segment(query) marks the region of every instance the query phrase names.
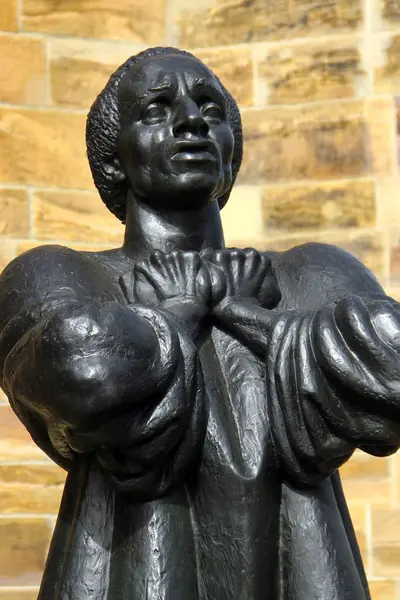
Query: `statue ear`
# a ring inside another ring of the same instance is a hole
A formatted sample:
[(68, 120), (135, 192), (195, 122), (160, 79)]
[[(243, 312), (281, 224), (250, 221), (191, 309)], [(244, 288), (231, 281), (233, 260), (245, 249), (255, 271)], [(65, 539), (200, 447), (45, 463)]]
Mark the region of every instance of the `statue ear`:
[(105, 163), (104, 168), (105, 171), (112, 181), (116, 183), (121, 182), (125, 180), (125, 173), (123, 169), (122, 164), (119, 158), (116, 155), (113, 159)]

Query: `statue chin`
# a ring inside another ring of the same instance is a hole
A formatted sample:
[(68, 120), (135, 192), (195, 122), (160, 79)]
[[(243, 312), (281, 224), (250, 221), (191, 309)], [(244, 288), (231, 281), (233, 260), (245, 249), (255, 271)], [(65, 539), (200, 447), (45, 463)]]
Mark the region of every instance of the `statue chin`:
[(213, 203), (214, 201), (223, 196), (229, 186), (226, 185), (225, 180), (221, 174), (217, 177), (213, 174), (208, 174), (203, 172), (200, 177), (192, 173), (187, 173), (184, 177), (180, 177), (174, 184), (168, 192), (169, 196), (168, 202), (164, 203), (171, 205), (171, 199), (175, 208), (185, 210), (196, 210), (207, 206)]
[(212, 204), (216, 200), (222, 195), (220, 191), (221, 185), (205, 185), (207, 182), (202, 181), (202, 185), (194, 185), (189, 180), (170, 186), (166, 185), (163, 189), (154, 190), (150, 193), (142, 194), (138, 194), (132, 189), (133, 196), (141, 200), (142, 203), (160, 209), (169, 210), (178, 210), (187, 211), (198, 210)]

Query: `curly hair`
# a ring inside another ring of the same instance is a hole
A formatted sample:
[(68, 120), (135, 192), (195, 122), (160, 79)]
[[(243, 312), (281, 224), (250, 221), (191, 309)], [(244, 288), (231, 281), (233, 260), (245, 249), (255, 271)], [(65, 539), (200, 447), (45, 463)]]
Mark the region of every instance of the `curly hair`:
[[(131, 57), (114, 72), (103, 90), (97, 97), (88, 114), (86, 129), (86, 142), (88, 159), (94, 182), (103, 201), (111, 212), (124, 223), (126, 216), (126, 198), (129, 186), (126, 180), (115, 182), (107, 167), (116, 155), (116, 148), (121, 130), (121, 118), (118, 100), (118, 87), (125, 73), (133, 66), (146, 59), (163, 55), (180, 55), (198, 59), (189, 52), (170, 47), (154, 47), (141, 52)], [(234, 136), (234, 148), (232, 162), (232, 184), (230, 188), (219, 200), (220, 209), (226, 204), (241, 164), (243, 148), (243, 139), (241, 119), (240, 113), (236, 102), (217, 77), (214, 75), (221, 86), (226, 100), (228, 120)]]

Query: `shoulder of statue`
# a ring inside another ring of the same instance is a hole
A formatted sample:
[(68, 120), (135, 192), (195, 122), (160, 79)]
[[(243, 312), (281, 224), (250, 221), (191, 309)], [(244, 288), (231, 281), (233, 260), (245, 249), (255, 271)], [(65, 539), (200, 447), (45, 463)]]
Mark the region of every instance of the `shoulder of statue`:
[(38, 246), (18, 256), (5, 268), (0, 277), (0, 309), (5, 301), (8, 305), (12, 297), (15, 307), (24, 306), (28, 303), (36, 303), (48, 299), (49, 295), (67, 296), (76, 299), (93, 297), (100, 300), (111, 300), (120, 293), (118, 286), (112, 279), (100, 262), (81, 252), (65, 247), (56, 245)]
[(383, 289), (372, 272), (355, 257), (344, 249), (333, 245), (314, 242), (310, 242), (282, 252), (267, 252), (270, 257), (283, 297), (291, 297), (290, 304), (313, 308), (322, 304), (333, 301), (340, 297), (352, 294), (384, 293)]
[(11, 280), (17, 280), (23, 282), (27, 285), (35, 283), (38, 284), (42, 283), (46, 285), (52, 281), (57, 284), (71, 280), (71, 282), (75, 280), (80, 276), (96, 267), (96, 263), (83, 253), (64, 246), (56, 245), (46, 245), (36, 247), (21, 254), (11, 261), (1, 274), (0, 281), (0, 286), (3, 286)]
[(10, 264), (16, 264), (31, 263), (31, 261), (48, 264), (49, 262), (60, 261), (69, 261), (73, 260), (78, 261), (82, 260), (86, 258), (86, 253), (75, 250), (66, 246), (55, 244), (47, 244), (45, 245), (37, 246), (29, 250), (24, 252), (15, 258)]

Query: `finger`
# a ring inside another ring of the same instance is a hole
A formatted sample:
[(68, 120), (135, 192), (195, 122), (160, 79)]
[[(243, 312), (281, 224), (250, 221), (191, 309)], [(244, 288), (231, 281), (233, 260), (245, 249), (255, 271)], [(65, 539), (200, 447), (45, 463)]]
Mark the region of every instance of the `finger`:
[(259, 259), (257, 262), (257, 267), (255, 272), (253, 276), (254, 288), (263, 288), (267, 289), (272, 283), (271, 278), (275, 278), (274, 272), (272, 270), (271, 261), (269, 257), (263, 254), (259, 253)]
[(259, 252), (252, 248), (248, 248), (244, 250), (245, 258), (245, 266), (244, 277), (247, 279), (251, 278), (259, 274), (260, 269), (262, 260)]
[(134, 276), (133, 291), (132, 293), (133, 297), (133, 301), (141, 303), (145, 305), (150, 303), (150, 299), (153, 294), (158, 300), (158, 295), (152, 283), (141, 273), (135, 272)]
[(196, 294), (205, 299), (206, 303), (211, 306), (212, 300), (212, 290), (211, 275), (209, 269), (207, 265), (204, 261), (201, 261), (200, 267), (197, 274), (196, 283)]
[(214, 253), (213, 260), (214, 264), (218, 265), (222, 267), (227, 266), (228, 260), (228, 250), (218, 250)]
[(270, 257), (264, 253), (260, 254), (259, 253), (260, 259), (260, 268), (263, 272), (265, 276), (266, 276), (273, 272), (272, 267), (272, 261)]
[(348, 296), (338, 301), (334, 308), (334, 316), (338, 330), (340, 331), (345, 341), (354, 354), (368, 360), (370, 367), (374, 366), (378, 370), (381, 364), (389, 364), (388, 355), (390, 355), (389, 347), (382, 344), (381, 340), (374, 328), (371, 322), (369, 311), (361, 298), (356, 296)]
[(269, 275), (266, 277), (264, 277), (256, 297), (257, 300), (262, 307), (270, 310), (276, 307), (279, 303), (281, 299), (281, 293), (275, 275)]
[(182, 253), (184, 260), (188, 259), (188, 264), (190, 264), (192, 268), (199, 269), (203, 262), (198, 252), (194, 251), (187, 251), (183, 253)]
[(214, 264), (209, 264), (209, 271), (211, 283), (211, 303), (213, 307), (217, 306), (222, 300), (225, 296), (227, 292), (227, 283), (225, 274), (223, 270), (218, 266)]
[(136, 264), (134, 268), (135, 280), (135, 289), (140, 289), (141, 281), (145, 280), (149, 284), (153, 287), (159, 297), (163, 297), (162, 296), (163, 279), (158, 271), (154, 269), (149, 269), (147, 265), (143, 264), (141, 260), (140, 262)]
[(240, 295), (241, 289), (244, 282), (245, 256), (242, 250), (237, 249), (233, 249), (230, 253), (230, 263), (229, 267), (231, 274), (233, 278), (234, 288), (234, 295)]
[(201, 265), (200, 258), (197, 252), (189, 251), (184, 254), (184, 268), (188, 286), (187, 287), (188, 293), (193, 296), (195, 296), (197, 291), (197, 281)]
[(171, 278), (175, 284), (179, 284), (182, 277), (182, 259), (181, 252), (177, 250), (174, 250), (166, 255), (167, 265), (168, 271)]
[(245, 256), (242, 250), (235, 248), (232, 249), (231, 248), (227, 254), (230, 263), (235, 265), (239, 265), (240, 263), (244, 263), (245, 257)]
[(150, 257), (150, 264), (161, 276), (165, 278), (169, 277), (168, 264), (167, 266), (166, 255), (160, 251), (155, 251)]

